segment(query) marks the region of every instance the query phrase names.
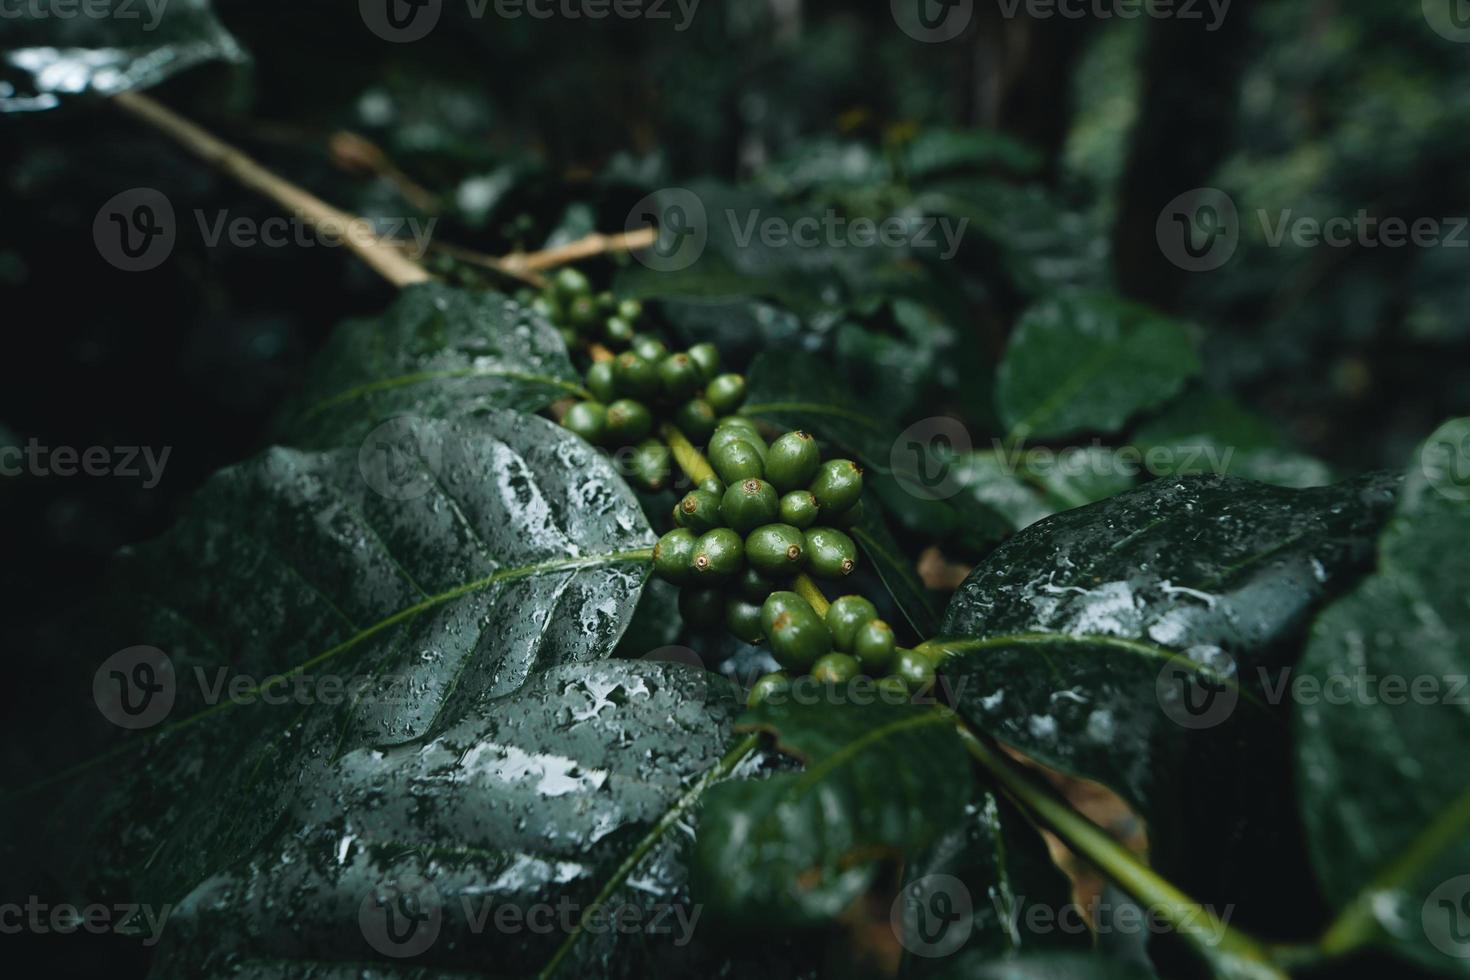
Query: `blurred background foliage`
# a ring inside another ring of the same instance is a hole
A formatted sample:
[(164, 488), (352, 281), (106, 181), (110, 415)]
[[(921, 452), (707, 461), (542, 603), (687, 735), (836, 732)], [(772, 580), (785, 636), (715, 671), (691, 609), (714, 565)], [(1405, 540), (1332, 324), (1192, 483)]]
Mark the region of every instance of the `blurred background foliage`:
[[(1203, 369), (1172, 417), (1142, 423), (1129, 437), (1141, 447), (1207, 427), (1220, 442), (1279, 456), (1255, 457), (1253, 476), (1280, 462), (1295, 483), (1401, 462), (1440, 419), (1470, 412), (1470, 284), (1463, 247), (1272, 247), (1254, 215), (1449, 217), (1469, 214), (1470, 51), (1430, 30), (1418, 5), (1374, 0), (1236, 0), (1218, 27), (1174, 19), (1002, 17), (1002, 5), (980, 3), (963, 37), (921, 45), (895, 27), (888, 5), (806, 0), (731, 0), (700, 5), (686, 31), (666, 21), (473, 18), (468, 4), (446, 3), (441, 26), (422, 43), (385, 44), (339, 3), (217, 0), (218, 14), (254, 58), (248, 67), (207, 66), (170, 81), (153, 94), (331, 202), (371, 217), (438, 216), (436, 238), (492, 254), (556, 244), (593, 230), (620, 231), (634, 202), (658, 187), (695, 187), (707, 203), (775, 214), (941, 215), (970, 221), (963, 246), (951, 262), (908, 250), (783, 250), (779, 255), (715, 240), (697, 268), (675, 278), (604, 260), (591, 271), (625, 291), (659, 300), (658, 316), (679, 337), (717, 337), (741, 366), (763, 347), (829, 354), (868, 403), (903, 423), (934, 413), (963, 417), (978, 443), (1003, 435), (990, 378), (1022, 313), (1068, 289), (1119, 294), (1190, 324)], [(0, 588), (27, 613), (57, 607), (118, 545), (158, 533), (205, 475), (260, 448), (272, 415), (336, 320), (382, 311), (393, 292), (342, 249), (206, 247), (192, 213), (264, 219), (275, 210), (119, 114), (95, 107), (0, 118), (0, 282), (9, 326), (0, 438), (59, 446), (172, 446), (164, 483), (24, 477), (2, 481), (8, 561)], [(97, 254), (90, 225), (102, 201), (137, 185), (161, 189), (180, 209), (181, 238), (171, 261), (144, 276), (116, 271)], [(1153, 226), (1164, 202), (1198, 185), (1225, 189), (1242, 214), (1240, 248), (1225, 267), (1210, 273), (1183, 273), (1160, 254)], [(1002, 500), (989, 490), (1002, 532), (1046, 512), (1046, 499)], [(459, 266), (438, 265), (448, 278), (506, 287)], [(1080, 498), (1066, 488), (1038, 487), (1057, 506)]]

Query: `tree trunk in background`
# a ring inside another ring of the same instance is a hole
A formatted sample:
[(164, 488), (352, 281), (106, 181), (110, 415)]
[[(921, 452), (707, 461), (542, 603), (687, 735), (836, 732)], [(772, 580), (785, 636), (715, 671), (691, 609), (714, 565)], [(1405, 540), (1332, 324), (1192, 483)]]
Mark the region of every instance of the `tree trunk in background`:
[(1207, 20), (1151, 19), (1143, 58), (1139, 110), (1118, 192), (1118, 216), (1112, 236), (1113, 265), (1119, 289), (1126, 295), (1169, 310), (1175, 307), (1191, 274), (1168, 261), (1156, 239), (1155, 226), (1161, 210), (1173, 198), (1186, 191), (1207, 185), (1228, 150), (1237, 116), (1239, 84), (1249, 51), (1251, 2), (1237, 0), (1214, 32), (1206, 31)]

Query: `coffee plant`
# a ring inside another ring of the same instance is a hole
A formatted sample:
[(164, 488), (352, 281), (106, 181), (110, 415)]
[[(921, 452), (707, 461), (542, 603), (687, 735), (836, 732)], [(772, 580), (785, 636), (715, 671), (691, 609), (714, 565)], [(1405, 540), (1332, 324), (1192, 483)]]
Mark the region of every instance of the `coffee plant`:
[[(972, 374), (951, 321), (966, 292), (913, 249), (785, 256), (712, 222), (702, 258), (677, 269), (680, 189), (655, 193), (646, 237), (595, 234), (631, 204), (628, 188), (557, 187), (594, 220), (534, 253), (535, 219), (506, 221), (507, 259), (432, 250), (422, 261), (380, 236), (352, 249), (397, 290), (387, 307), (332, 327), (256, 453), (208, 477), (166, 533), (118, 552), (96, 597), (9, 653), (50, 660), (71, 684), (4, 791), (7, 879), (41, 883), (52, 902), (169, 910), (148, 944), (155, 978), (563, 976), (1097, 978), (1470, 976), (1470, 712), (1459, 688), (1470, 671), (1470, 497), (1464, 477), (1470, 418), (1447, 420), (1393, 470), (1339, 475), (1203, 380), (1199, 330), (1026, 249), (1088, 250), (1079, 242), (1025, 242), (996, 223), (1024, 206), (981, 175), (1021, 151), (943, 132), (892, 145), (835, 191), (792, 163), (771, 165), (761, 191), (710, 184), (695, 191), (711, 214), (737, 202), (887, 198), (921, 216), (974, 218), (991, 260), (1011, 270), (1020, 310), (994, 363)], [(69, 22), (6, 45), (10, 103), (98, 99), (320, 226), (331, 210), (141, 92), (195, 63), (243, 56), (203, 0), (188, 0), (145, 36), (119, 22)], [(1121, 840), (1082, 811), (1089, 794), (1133, 813), (1147, 846)]]

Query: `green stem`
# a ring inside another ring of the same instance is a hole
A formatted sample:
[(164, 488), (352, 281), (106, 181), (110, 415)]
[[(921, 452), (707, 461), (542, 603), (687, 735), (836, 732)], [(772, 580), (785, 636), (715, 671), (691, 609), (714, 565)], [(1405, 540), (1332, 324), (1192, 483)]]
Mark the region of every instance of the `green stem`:
[(825, 617), (830, 606), (829, 602), (820, 587), (810, 576), (803, 572), (797, 575), (792, 582), (792, 590), (806, 599), (819, 616)]
[(590, 919), (606, 905), (643, 859), (671, 828), (695, 805), (710, 786), (728, 776), (756, 747), (760, 737), (758, 733), (752, 733), (734, 746), (715, 767), (705, 772), (689, 790), (679, 798), (639, 842), (632, 852), (626, 857), (583, 913), (574, 927), (538, 976), (543, 980), (554, 974), (582, 936)]
[(1209, 963), (1219, 977), (1240, 980), (1246, 978), (1284, 980), (1285, 974), (1274, 964), (1264, 947), (1251, 937), (1229, 927), (1210, 909), (1201, 905), (1154, 872), (1098, 826), (1070, 806), (1041, 781), (962, 725), (956, 726), (969, 753), (996, 779), (1007, 795), (1133, 897), (1159, 915)]
[(697, 485), (709, 480), (718, 478), (715, 472), (703, 455), (673, 423), (665, 423), (661, 430), (661, 435), (671, 451), (676, 462), (693, 483)]

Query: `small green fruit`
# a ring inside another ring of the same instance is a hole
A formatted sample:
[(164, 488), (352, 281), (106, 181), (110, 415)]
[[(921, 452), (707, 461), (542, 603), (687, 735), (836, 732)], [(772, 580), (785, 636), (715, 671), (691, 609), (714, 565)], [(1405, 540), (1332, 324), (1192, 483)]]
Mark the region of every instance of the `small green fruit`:
[(819, 515), (819, 507), (814, 496), (808, 490), (798, 490), (785, 494), (780, 500), (780, 517), (783, 522), (803, 530), (813, 525)]
[(675, 585), (682, 585), (688, 582), (692, 575), (692, 563), (696, 542), (695, 534), (686, 528), (677, 528), (662, 536), (654, 547), (653, 558), (654, 572), (663, 580)]
[(813, 677), (820, 682), (829, 685), (844, 684), (858, 676), (861, 671), (858, 661), (845, 653), (835, 652), (822, 656), (813, 664), (811, 672)]
[(815, 614), (807, 600), (797, 593), (784, 590), (771, 592), (762, 604), (762, 628), (769, 636), (776, 617), (783, 612), (789, 612), (793, 610), (802, 610)]
[(895, 643), (893, 631), (887, 623), (880, 619), (874, 619), (859, 627), (854, 636), (852, 648), (853, 653), (866, 671), (876, 676), (886, 673), (895, 656)]
[(675, 508), (674, 516), (677, 524), (697, 534), (702, 534), (720, 525), (720, 496), (707, 490), (699, 489), (686, 494)]
[(567, 304), (566, 319), (575, 328), (580, 331), (589, 327), (597, 321), (599, 313), (595, 299), (590, 296), (582, 295), (574, 298)]
[(670, 449), (662, 442), (655, 437), (641, 441), (637, 446), (629, 462), (629, 478), (638, 486), (647, 491), (657, 491), (662, 489), (670, 482), (672, 470)]
[(667, 346), (658, 338), (650, 334), (637, 334), (631, 340), (632, 351), (645, 359), (655, 363), (662, 361), (668, 354)]
[(709, 461), (718, 475), (729, 486), (749, 479), (760, 479), (763, 475), (763, 466), (760, 455), (749, 443), (743, 440), (732, 440), (711, 449)]
[(652, 430), (652, 417), (648, 410), (639, 402), (627, 398), (614, 401), (606, 410), (607, 432), (607, 439), (610, 444), (621, 446), (639, 442), (647, 438)]
[(936, 676), (933, 664), (922, 654), (910, 649), (897, 649), (891, 665), (891, 673), (902, 679), (908, 690), (913, 693), (920, 694), (929, 690), (935, 682)]
[(731, 597), (726, 602), (724, 620), (727, 629), (736, 637), (748, 644), (759, 644), (764, 637), (760, 621), (761, 606), (737, 597)]
[(626, 320), (619, 317), (610, 317), (604, 323), (604, 336), (609, 343), (616, 347), (622, 347), (628, 345), (635, 334), (635, 330), (632, 324)]
[(594, 362), (589, 368), (586, 375), (586, 387), (596, 400), (604, 404), (609, 404), (617, 398), (617, 390), (612, 362), (608, 361)]
[(845, 595), (832, 602), (826, 616), (826, 623), (833, 637), (834, 647), (839, 651), (852, 652), (854, 639), (859, 627), (878, 618), (877, 610), (871, 601), (859, 595)]
[(642, 316), (643, 308), (641, 301), (632, 298), (620, 301), (617, 306), (617, 310), (618, 316), (630, 322), (635, 322)]
[(589, 295), (591, 291), (591, 285), (586, 275), (575, 268), (568, 266), (558, 270), (553, 279), (552, 285), (555, 295), (562, 300), (569, 301), (575, 298)]
[(723, 374), (712, 379), (707, 388), (705, 396), (719, 414), (724, 415), (733, 414), (744, 401), (746, 393), (746, 380), (741, 374)]
[(664, 358), (658, 365), (658, 372), (664, 396), (669, 402), (683, 402), (694, 396), (699, 389), (701, 382), (699, 367), (687, 354), (679, 353)]
[(834, 579), (846, 577), (856, 568), (857, 556), (856, 546), (851, 538), (841, 531), (828, 527), (813, 527), (806, 532), (811, 574), (824, 578)]
[(853, 461), (844, 459), (832, 459), (821, 464), (809, 488), (816, 498), (824, 512), (840, 513), (855, 505), (861, 497), (863, 486), (862, 471)]
[(625, 397), (637, 399), (644, 402), (650, 401), (657, 395), (660, 385), (656, 363), (630, 351), (625, 351), (614, 360), (614, 377), (618, 392)]
[(571, 406), (562, 420), (562, 425), (593, 445), (601, 444), (608, 434), (608, 413), (604, 406), (596, 402), (584, 401)]
[(754, 708), (759, 704), (776, 693), (785, 690), (790, 685), (790, 676), (783, 671), (778, 671), (764, 675), (758, 679), (752, 687), (747, 699), (747, 708)]
[(764, 576), (754, 568), (748, 566), (739, 576), (736, 585), (736, 592), (752, 603), (763, 603), (775, 588), (775, 584)]
[(831, 651), (831, 638), (824, 623), (804, 600), (802, 605), (791, 604), (771, 615), (766, 614), (772, 598), (782, 593), (775, 593), (762, 607), (762, 624), (770, 623), (766, 633), (774, 657), (783, 667), (805, 671), (810, 669), (818, 660)]
[(699, 343), (689, 349), (688, 354), (700, 368), (702, 376), (706, 383), (715, 377), (719, 367), (720, 361), (718, 349), (713, 343)]
[(794, 431), (783, 435), (771, 444), (766, 460), (767, 479), (783, 494), (804, 487), (811, 483), (821, 463), (820, 453), (815, 439), (804, 431)]
[(864, 502), (860, 499), (857, 503), (840, 513), (824, 515), (826, 523), (830, 526), (842, 529), (849, 529), (861, 523), (864, 513)]
[(805, 561), (805, 538), (801, 531), (789, 525), (772, 523), (758, 528), (749, 534), (745, 542), (746, 558), (750, 565), (762, 573), (778, 577), (789, 577), (800, 571)]
[(705, 443), (713, 433), (717, 418), (711, 406), (700, 397), (685, 402), (675, 411), (674, 418), (675, 424), (684, 435), (696, 445)]
[(727, 528), (717, 528), (707, 532), (698, 538), (692, 563), (695, 581), (714, 583), (734, 578), (744, 566), (743, 541), (737, 533)]
[(736, 482), (731, 482), (722, 497), (721, 512), (723, 523), (740, 535), (747, 535), (760, 526), (773, 523), (779, 515), (779, 498), (770, 484), (756, 476)]

